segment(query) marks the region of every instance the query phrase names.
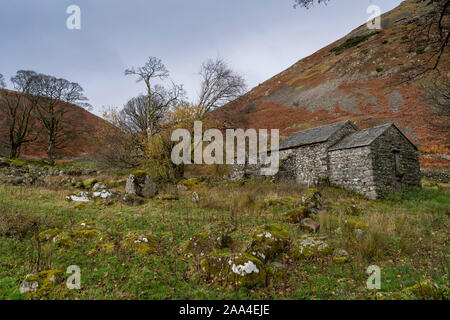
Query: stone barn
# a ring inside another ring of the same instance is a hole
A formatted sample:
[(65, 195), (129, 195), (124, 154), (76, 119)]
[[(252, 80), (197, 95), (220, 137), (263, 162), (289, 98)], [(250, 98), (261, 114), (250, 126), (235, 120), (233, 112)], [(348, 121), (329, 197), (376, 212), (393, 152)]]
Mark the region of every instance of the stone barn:
[[(406, 187), (420, 185), (420, 169), (417, 147), (393, 124), (388, 124), (360, 131), (352, 122), (347, 120), (296, 133), (282, 141), (279, 148), (280, 158), (280, 170), (274, 178), (278, 181), (289, 180), (310, 186), (326, 183), (345, 188), (364, 195), (372, 200), (388, 192)], [(258, 174), (254, 166), (244, 166), (234, 165), (232, 169), (232, 177), (237, 179)]]
[(328, 150), (329, 168), (329, 180), (332, 185), (337, 185), (362, 194), (373, 200), (381, 195), (393, 191), (397, 191), (405, 187), (420, 185), (421, 175), (417, 148), (393, 123), (358, 131), (348, 135)]

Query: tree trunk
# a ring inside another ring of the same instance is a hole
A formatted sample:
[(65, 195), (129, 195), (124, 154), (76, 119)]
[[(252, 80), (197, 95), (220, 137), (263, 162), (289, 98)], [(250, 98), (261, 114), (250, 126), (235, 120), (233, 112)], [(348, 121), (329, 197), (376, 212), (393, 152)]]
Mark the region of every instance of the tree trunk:
[(54, 156), (54, 146), (55, 142), (54, 139), (50, 138), (48, 142), (47, 152), (49, 163), (50, 165), (54, 165), (55, 161)]

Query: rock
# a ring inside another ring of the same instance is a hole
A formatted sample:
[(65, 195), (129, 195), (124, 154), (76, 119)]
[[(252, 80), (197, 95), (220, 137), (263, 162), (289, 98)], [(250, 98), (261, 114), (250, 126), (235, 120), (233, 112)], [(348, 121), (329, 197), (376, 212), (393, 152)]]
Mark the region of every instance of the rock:
[(340, 250), (336, 250), (334, 253), (333, 261), (337, 264), (342, 264), (348, 262), (350, 254), (349, 256), (349, 254), (346, 250), (342, 249), (338, 249)]
[(201, 260), (200, 265), (202, 269), (209, 277), (222, 282), (235, 285), (241, 287), (247, 287), (264, 286), (266, 281), (266, 274), (263, 263), (258, 259), (249, 255), (240, 253), (238, 254), (229, 254), (224, 253), (220, 254), (215, 254), (208, 256)]
[(320, 224), (319, 224), (313, 220), (309, 218), (307, 218), (302, 220), (301, 221), (301, 226), (310, 230), (315, 233), (319, 230), (320, 226)]
[(157, 186), (154, 182), (144, 171), (138, 170), (130, 174), (126, 182), (125, 191), (127, 194), (136, 195), (146, 198), (150, 198), (154, 197), (157, 193)]
[(177, 187), (178, 190), (182, 191), (186, 191), (189, 189), (184, 185), (182, 185), (178, 184)]
[(121, 242), (122, 247), (129, 250), (133, 251), (137, 253), (146, 254), (152, 254), (157, 252), (158, 244), (157, 238), (151, 234), (143, 231), (131, 231), (133, 232), (128, 232), (124, 239)]
[(191, 200), (193, 201), (191, 202), (198, 203), (200, 200), (200, 198), (197, 192), (194, 191), (192, 194)]
[(28, 298), (40, 298), (47, 295), (52, 289), (63, 282), (64, 278), (64, 274), (62, 270), (45, 270), (35, 274), (28, 274), (21, 284), (19, 291)]
[(74, 195), (70, 195), (66, 197), (67, 202), (68, 201), (81, 202), (88, 202), (90, 201), (89, 197), (89, 193), (85, 192), (81, 192), (79, 193)]
[(283, 215), (284, 220), (290, 223), (299, 223), (304, 219), (308, 217), (308, 208), (303, 206), (299, 206), (299, 207), (293, 209)]
[(331, 249), (328, 244), (324, 241), (314, 237), (308, 237), (301, 240), (293, 247), (292, 252), (292, 256), (297, 259), (302, 258), (307, 258), (319, 254), (327, 254), (331, 252)]
[(82, 183), (83, 188), (86, 189), (91, 189), (97, 182), (97, 180), (93, 178), (89, 178), (91, 179), (84, 180)]
[(120, 197), (122, 193), (118, 192), (113, 192), (106, 190), (102, 190), (104, 191), (97, 192), (93, 192), (93, 194), (92, 195), (94, 199), (100, 198), (103, 199), (116, 199)]
[(308, 212), (312, 214), (316, 214), (318, 213), (325, 208), (326, 204), (324, 199), (321, 194), (317, 189), (316, 189), (311, 188), (306, 190), (304, 194), (302, 196), (301, 201), (302, 205), (308, 208)]
[(93, 193), (94, 192), (98, 192), (107, 190), (107, 185), (103, 183), (97, 182), (97, 184), (96, 182), (92, 188)]
[(286, 249), (289, 244), (289, 232), (280, 225), (278, 224), (274, 224), (270, 225), (266, 225), (258, 227), (253, 233), (250, 241), (245, 248), (245, 252), (259, 259), (264, 262), (269, 261), (280, 254)]
[(206, 227), (205, 230), (194, 235), (183, 245), (182, 252), (186, 255), (190, 256), (195, 255), (200, 256), (204, 256), (208, 254), (212, 251), (218, 249), (222, 249), (231, 247), (232, 243), (232, 238), (230, 234), (235, 230), (235, 227), (231, 224), (224, 222), (220, 222), (218, 223), (212, 224)]

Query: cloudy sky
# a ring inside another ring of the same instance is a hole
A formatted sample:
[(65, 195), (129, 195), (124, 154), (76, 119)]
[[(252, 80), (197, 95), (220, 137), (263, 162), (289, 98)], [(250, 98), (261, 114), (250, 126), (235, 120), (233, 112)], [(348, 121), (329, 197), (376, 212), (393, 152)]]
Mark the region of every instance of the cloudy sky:
[[(400, 4), (402, 0), (333, 0), (326, 6), (320, 6), (307, 10), (301, 8), (293, 9), (293, 0), (69, 0), (0, 0), (0, 23), (1, 45), (0, 73), (9, 79), (18, 69), (28, 69), (65, 78), (80, 83), (94, 108), (94, 113), (100, 114), (103, 106), (121, 106), (130, 98), (144, 91), (143, 85), (124, 75), (124, 70), (129, 67), (142, 65), (150, 55), (161, 58), (171, 73), (171, 78), (177, 83), (183, 84), (191, 101), (195, 99), (199, 85), (198, 71), (202, 62), (209, 58), (222, 57), (238, 72), (245, 77), (250, 89), (285, 69), (297, 61), (338, 39), (366, 21), (369, 16), (366, 12), (369, 5), (378, 5), (384, 13)], [(81, 30), (69, 30), (66, 26), (67, 8), (74, 4), (81, 8)]]

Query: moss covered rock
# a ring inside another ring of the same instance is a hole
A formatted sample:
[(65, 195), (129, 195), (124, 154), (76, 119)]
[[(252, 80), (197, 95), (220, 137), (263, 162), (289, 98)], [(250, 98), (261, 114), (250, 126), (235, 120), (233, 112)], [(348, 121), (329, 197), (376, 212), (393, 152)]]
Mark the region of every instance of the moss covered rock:
[(185, 242), (183, 246), (182, 251), (185, 255), (198, 255), (203, 256), (209, 253), (214, 250), (218, 249), (222, 249), (231, 247), (233, 241), (231, 235), (230, 235), (235, 229), (234, 225), (224, 222), (220, 222), (207, 226), (203, 231), (196, 234), (192, 236), (189, 240)]
[(346, 228), (350, 230), (350, 231), (361, 230), (367, 230), (368, 228), (368, 226), (364, 223), (360, 221), (353, 219), (347, 219), (345, 223)]
[(98, 181), (98, 180), (94, 178), (92, 178), (82, 181), (82, 186), (86, 189), (91, 189)]
[(122, 247), (128, 250), (135, 251), (133, 252), (144, 254), (152, 254), (157, 252), (158, 246), (158, 242), (156, 237), (149, 233), (142, 231), (132, 231), (127, 233), (123, 240), (121, 242)]
[(321, 194), (318, 189), (312, 188), (308, 188), (302, 196), (301, 201), (302, 205), (308, 208), (308, 212), (312, 214), (315, 214), (319, 212), (325, 208), (326, 204), (325, 200)]
[(58, 234), (52, 239), (52, 241), (53, 243), (58, 246), (61, 247), (69, 248), (74, 246), (75, 243), (72, 237), (72, 234), (68, 232), (62, 232)]
[(208, 256), (201, 260), (200, 264), (203, 272), (205, 272), (209, 277), (224, 283), (233, 284), (242, 287), (247, 287), (264, 286), (266, 281), (266, 274), (263, 263), (258, 259), (249, 255), (240, 253), (238, 254), (229, 254), (223, 253), (221, 254), (215, 254)]
[(293, 246), (292, 251), (292, 255), (295, 259), (299, 259), (306, 258), (316, 255), (325, 254), (330, 254), (331, 250), (330, 246), (324, 241), (314, 237), (308, 237), (301, 240)]
[(344, 249), (340, 249), (334, 251), (333, 259), (334, 263), (339, 264), (343, 264), (349, 261), (349, 257), (350, 257), (349, 253), (345, 250)]
[(30, 274), (26, 276), (20, 287), (20, 293), (31, 299), (35, 299), (43, 297), (47, 295), (54, 288), (58, 285), (62, 283), (64, 279), (64, 274), (62, 270), (46, 270), (40, 272), (36, 274)]
[(289, 211), (283, 215), (283, 219), (288, 222), (291, 223), (299, 223), (304, 219), (308, 217), (308, 208), (304, 206), (299, 206)]
[[(181, 181), (176, 185), (181, 186), (183, 186), (187, 188), (187, 189), (191, 189), (200, 186), (201, 184), (200, 180), (196, 178), (192, 178), (190, 179), (186, 179)], [(182, 189), (184, 189), (183, 187)]]
[(246, 247), (245, 252), (259, 259), (264, 262), (269, 261), (280, 254), (288, 247), (289, 243), (289, 232), (280, 225), (278, 224), (271, 224), (258, 227), (253, 233), (249, 242)]

